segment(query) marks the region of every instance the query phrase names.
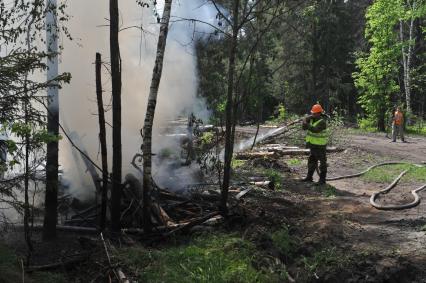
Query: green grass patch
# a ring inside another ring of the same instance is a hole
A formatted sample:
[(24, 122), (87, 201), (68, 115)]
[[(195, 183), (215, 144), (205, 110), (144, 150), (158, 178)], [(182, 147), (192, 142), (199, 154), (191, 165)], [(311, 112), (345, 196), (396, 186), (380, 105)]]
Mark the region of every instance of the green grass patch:
[(234, 170), (235, 169), (242, 167), (246, 164), (247, 160), (241, 160), (233, 158), (231, 162), (231, 166)]
[(426, 136), (426, 126), (422, 126), (420, 127), (416, 125), (412, 126), (410, 126), (406, 127), (406, 133), (411, 134), (419, 135), (424, 136)]
[(288, 165), (293, 166), (297, 166), (302, 164), (302, 160), (297, 158), (291, 158), (293, 159), (289, 159), (287, 162)]
[(255, 248), (253, 244), (236, 236), (230, 235), (203, 235), (193, 239), (190, 244), (165, 248), (161, 250), (149, 250), (142, 247), (135, 247), (122, 249), (118, 253), (121, 262), (132, 269), (136, 274), (141, 282), (272, 282), (276, 280), (275, 275), (266, 273), (255, 269), (251, 264), (255, 253)]
[(372, 170), (361, 177), (368, 181), (374, 182), (387, 183), (392, 182), (401, 172), (405, 170), (410, 169), (402, 179), (422, 182), (426, 182), (426, 167), (417, 167), (413, 165), (407, 164), (399, 164), (397, 165), (388, 165), (379, 167)]
[(337, 191), (336, 188), (330, 185), (326, 184), (325, 187), (322, 192), (325, 197), (333, 198), (334, 197), (337, 195)]
[(323, 273), (327, 273), (327, 271), (338, 269), (341, 269), (348, 265), (350, 261), (349, 255), (339, 253), (335, 247), (330, 247), (332, 248), (327, 248), (317, 251), (310, 257), (303, 257), (302, 260), (304, 264), (305, 269), (311, 273), (316, 273), (320, 271)]
[(265, 169), (265, 174), (268, 178), (270, 181), (274, 183), (274, 186), (276, 190), (280, 190), (282, 187), (282, 176), (280, 172), (276, 170), (272, 169), (267, 169), (266, 171)]
[(274, 246), (280, 250), (280, 252), (288, 258), (292, 258), (295, 254), (298, 245), (296, 239), (290, 235), (288, 226), (284, 226), (279, 230), (275, 231), (271, 236)]

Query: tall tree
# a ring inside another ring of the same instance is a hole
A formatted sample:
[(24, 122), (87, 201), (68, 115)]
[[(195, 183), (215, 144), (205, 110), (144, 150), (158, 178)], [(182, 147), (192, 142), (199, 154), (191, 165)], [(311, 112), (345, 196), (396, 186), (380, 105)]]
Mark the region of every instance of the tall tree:
[[(49, 54), (48, 61), (47, 79), (50, 84), (48, 90), (48, 114), (47, 129), (50, 134), (55, 136), (59, 136), (59, 108), (58, 87), (54, 81), (54, 80), (58, 75), (58, 40), (56, 16), (57, 14), (57, 0), (47, 0), (46, 30), (47, 53)], [(58, 158), (59, 144), (58, 140), (52, 140), (47, 144), (46, 167), (46, 182), (45, 205), (45, 212), (43, 230), (43, 240), (51, 240), (56, 238), (56, 227), (58, 214), (57, 209), (58, 183)]]
[[(407, 111), (411, 112), (411, 106), (412, 72), (411, 67), (413, 56), (414, 37), (413, 32), (415, 20), (425, 15), (425, 4), (423, 1), (387, 0), (376, 0), (369, 8), (366, 15), (367, 20), (366, 31), (366, 36), (371, 46), (369, 52), (360, 55), (357, 61), (358, 71), (354, 73), (355, 83), (360, 92), (359, 101), (362, 106), (370, 117), (376, 119), (379, 130), (384, 130), (385, 122), (385, 114), (392, 103), (401, 103), (405, 100)], [(404, 98), (399, 95), (403, 92), (405, 92)], [(404, 26), (408, 26), (408, 31), (405, 30)]]
[(112, 87), (112, 98), (113, 120), (113, 139), (112, 144), (113, 148), (112, 165), (112, 181), (111, 204), (111, 230), (114, 232), (119, 232), (121, 228), (120, 220), (121, 212), (121, 199), (122, 189), (121, 185), (122, 175), (122, 155), (121, 132), (121, 89), (122, 85), (121, 78), (121, 62), (119, 40), (119, 17), (118, 0), (109, 0), (110, 20), (110, 49), (111, 65)]
[(231, 164), (233, 153), (232, 127), (234, 120), (234, 88), (234, 80), (236, 64), (236, 58), (238, 39), (238, 34), (240, 29), (239, 24), (239, 14), (240, 0), (233, 0), (232, 21), (232, 36), (229, 40), (229, 45), (228, 78), (227, 89), (226, 112), (226, 129), (224, 161), (224, 172), (221, 195), (221, 207), (222, 213), (227, 214), (227, 209), (228, 191), (230, 182), (231, 168)]
[(152, 225), (150, 217), (151, 205), (151, 193), (153, 189), (152, 176), (152, 132), (156, 106), (159, 86), (161, 80), (165, 50), (167, 39), (172, 4), (172, 0), (165, 0), (165, 3), (163, 13), (160, 24), (160, 31), (157, 46), (156, 60), (155, 61), (148, 100), (143, 130), (143, 143), (141, 148), (143, 152), (143, 224), (145, 231), (149, 231), (152, 229)]

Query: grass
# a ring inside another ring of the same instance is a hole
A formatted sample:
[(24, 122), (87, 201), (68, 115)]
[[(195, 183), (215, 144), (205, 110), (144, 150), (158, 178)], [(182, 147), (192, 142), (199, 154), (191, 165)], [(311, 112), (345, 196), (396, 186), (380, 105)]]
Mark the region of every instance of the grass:
[(415, 181), (420, 182), (426, 182), (426, 167), (418, 167), (408, 164), (402, 164), (400, 165), (388, 165), (379, 167), (372, 170), (362, 176), (365, 180), (373, 182), (385, 183), (389, 183), (393, 181), (401, 172), (407, 169), (410, 169), (402, 179)]
[(149, 250), (142, 247), (123, 249), (118, 252), (118, 256), (125, 266), (130, 267), (136, 274), (141, 282), (250, 282), (273, 282), (277, 280), (276, 275), (257, 270), (252, 265), (255, 252), (255, 246), (251, 243), (240, 238), (234, 235), (206, 235), (196, 237), (188, 245), (176, 246), (160, 250)]
[(320, 271), (323, 273), (326, 273), (331, 270), (344, 268), (350, 261), (349, 255), (342, 254), (337, 251), (335, 247), (327, 248), (315, 252), (312, 256), (308, 257), (303, 257), (302, 260), (304, 264), (305, 269), (311, 273), (316, 273)]
[(329, 198), (333, 198), (337, 195), (337, 191), (336, 188), (330, 185), (326, 184), (325, 187), (325, 188), (322, 192), (324, 196)]
[(247, 160), (241, 160), (233, 158), (231, 162), (231, 166), (234, 170), (235, 169), (242, 167), (246, 164)]
[(287, 162), (288, 165), (293, 166), (297, 166), (302, 164), (302, 160), (297, 158), (291, 158), (293, 159), (289, 159)]
[(289, 230), (288, 226), (284, 226), (279, 230), (275, 231), (271, 236), (274, 246), (279, 249), (280, 252), (287, 258), (291, 258), (294, 256), (297, 249), (297, 241), (289, 234)]
[[(0, 244), (0, 283), (11, 283), (22, 282), (22, 269), (20, 265), (20, 261), (16, 255), (8, 248)], [(25, 274), (25, 282), (34, 283), (64, 283), (68, 282), (61, 274), (46, 272), (37, 272), (30, 275)]]
[(265, 174), (268, 178), (270, 181), (274, 183), (274, 186), (276, 190), (280, 190), (282, 187), (282, 176), (279, 171), (272, 169), (267, 169), (266, 171), (265, 169)]
[(415, 125), (413, 126), (408, 126), (406, 129), (406, 133), (411, 134), (419, 135), (424, 136), (426, 136), (426, 126), (420, 127)]

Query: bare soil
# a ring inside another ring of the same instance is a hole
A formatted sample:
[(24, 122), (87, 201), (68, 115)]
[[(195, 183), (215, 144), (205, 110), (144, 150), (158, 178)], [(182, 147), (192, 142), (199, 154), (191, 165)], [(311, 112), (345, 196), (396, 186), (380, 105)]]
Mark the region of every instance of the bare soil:
[[(372, 192), (382, 189), (388, 184), (368, 182), (361, 178), (341, 180), (328, 183), (335, 188), (334, 196), (326, 196), (327, 187), (317, 187), (297, 181), (306, 174), (306, 157), (301, 157), (302, 163), (291, 167), (291, 173), (287, 175), (283, 183), (285, 191), (280, 197), (288, 200), (286, 205), (293, 208), (293, 213), (286, 213), (281, 214), (278, 201), (267, 205), (269, 212), (277, 217), (285, 217), (289, 224), (294, 227), (294, 235), (300, 239), (302, 257), (307, 257), (319, 250), (332, 247), (344, 255), (348, 255), (354, 260), (350, 265), (338, 268), (331, 272), (309, 274), (300, 262), (289, 262), (290, 272), (298, 282), (426, 282), (426, 274), (423, 267), (426, 262), (426, 200), (421, 202), (417, 207), (401, 211), (378, 211), (369, 204), (369, 198)], [(346, 151), (328, 155), (329, 176), (339, 176), (358, 172), (374, 164), (391, 160), (418, 163), (426, 160), (426, 139), (417, 137), (407, 137), (408, 143), (392, 143), (383, 135), (351, 135), (348, 140)], [(421, 185), (411, 181), (410, 184), (401, 184), (380, 201), (387, 203), (406, 203), (412, 201), (411, 190)], [(426, 198), (426, 192), (420, 192), (421, 197)], [(282, 161), (287, 161), (295, 157), (287, 157)], [(294, 213), (299, 210), (304, 213)], [(280, 142), (287, 142), (284, 138)]]

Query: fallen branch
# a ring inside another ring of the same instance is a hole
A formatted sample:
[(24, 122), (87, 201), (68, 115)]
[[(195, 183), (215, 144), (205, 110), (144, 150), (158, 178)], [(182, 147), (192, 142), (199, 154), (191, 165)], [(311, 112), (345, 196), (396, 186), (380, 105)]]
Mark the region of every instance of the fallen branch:
[(71, 265), (81, 262), (87, 259), (88, 255), (89, 254), (84, 254), (84, 256), (79, 255), (81, 256), (69, 260), (45, 265), (34, 266), (30, 266), (25, 269), (26, 273), (27, 272), (43, 271), (55, 269), (68, 266)]
[(199, 225), (216, 216), (220, 214), (221, 213), (217, 211), (209, 214), (203, 217), (196, 219), (181, 227), (179, 227), (165, 234), (164, 237), (168, 237), (179, 232), (182, 232), (187, 231), (191, 228), (197, 225)]

